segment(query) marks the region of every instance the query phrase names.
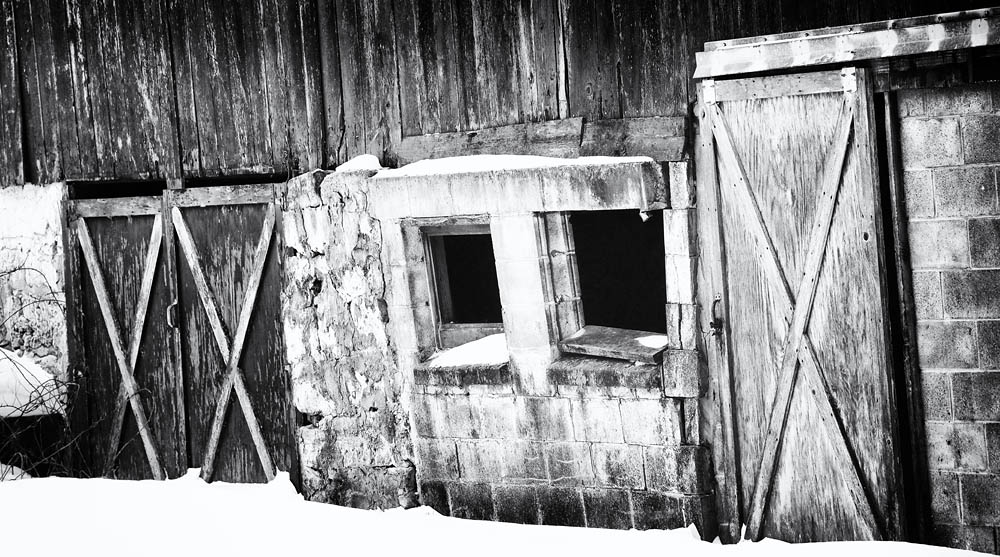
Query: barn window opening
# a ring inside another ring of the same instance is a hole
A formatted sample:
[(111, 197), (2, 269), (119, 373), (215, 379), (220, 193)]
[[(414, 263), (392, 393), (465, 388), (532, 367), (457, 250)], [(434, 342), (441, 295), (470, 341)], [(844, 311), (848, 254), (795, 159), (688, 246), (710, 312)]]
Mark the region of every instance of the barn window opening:
[(650, 211), (646, 220), (635, 210), (576, 212), (570, 214), (585, 325), (590, 325), (659, 333), (666, 333), (666, 297), (664, 231), (662, 211)]
[(451, 348), (503, 330), (498, 279), (492, 241), (488, 224), (477, 224), (437, 227), (426, 227), (421, 230), (425, 235), (438, 324), (439, 348)]

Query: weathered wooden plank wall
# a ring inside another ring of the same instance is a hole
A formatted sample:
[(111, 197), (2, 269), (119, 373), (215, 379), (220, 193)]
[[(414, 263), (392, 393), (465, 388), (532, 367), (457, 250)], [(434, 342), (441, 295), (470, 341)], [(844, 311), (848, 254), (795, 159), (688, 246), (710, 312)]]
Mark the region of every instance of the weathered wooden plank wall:
[(23, 182), (23, 160), (21, 130), (21, 107), (18, 86), (18, 62), (12, 0), (0, 0), (0, 30), (4, 34), (0, 46), (0, 187)]
[(693, 55), (707, 41), (988, 6), (992, 1), (823, 0), (810, 3), (783, 0), (292, 0), (229, 1), (225, 0), (0, 0), (6, 39), (0, 48), (0, 184), (78, 179), (140, 179), (255, 174), (293, 174), (315, 167), (330, 167), (360, 153), (373, 153), (392, 165), (403, 137), (574, 117), (588, 120), (687, 115), (692, 96)]

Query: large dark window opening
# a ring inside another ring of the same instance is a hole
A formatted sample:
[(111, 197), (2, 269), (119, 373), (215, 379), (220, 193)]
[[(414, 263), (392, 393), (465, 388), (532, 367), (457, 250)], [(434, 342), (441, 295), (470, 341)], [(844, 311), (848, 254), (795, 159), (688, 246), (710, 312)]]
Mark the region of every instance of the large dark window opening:
[(469, 225), (424, 230), (427, 235), (432, 266), (440, 324), (502, 324), (502, 315), (494, 252), (488, 225)]
[(585, 324), (662, 333), (666, 333), (666, 297), (663, 214), (659, 211), (648, 212), (649, 218), (644, 222), (636, 210), (576, 212), (570, 216), (575, 248)]

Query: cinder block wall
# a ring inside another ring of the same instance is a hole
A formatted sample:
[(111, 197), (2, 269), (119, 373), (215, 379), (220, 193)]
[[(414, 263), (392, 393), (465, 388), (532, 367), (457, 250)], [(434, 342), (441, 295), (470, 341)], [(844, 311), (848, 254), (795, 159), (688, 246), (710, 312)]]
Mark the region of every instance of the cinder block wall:
[[(670, 166), (671, 209), (665, 211), (668, 334), (670, 341), (662, 367), (609, 360), (601, 364), (569, 356), (548, 365), (548, 371), (526, 388), (513, 371), (469, 374), (415, 370), (411, 397), (414, 445), (422, 502), (444, 514), (458, 517), (524, 523), (625, 529), (676, 528), (695, 523), (704, 537), (714, 538), (716, 530), (709, 452), (699, 435), (699, 362), (695, 347), (694, 272), (692, 192), (683, 163)], [(538, 263), (521, 267), (524, 279), (508, 268), (498, 280), (514, 282), (514, 286), (537, 281)], [(557, 268), (569, 254), (564, 245), (542, 256), (542, 264)]]
[(0, 347), (28, 356), (61, 379), (66, 377), (66, 334), (63, 245), (61, 215), (61, 203), (65, 196), (65, 184), (58, 183), (45, 186), (26, 185), (0, 188)]
[(1000, 207), (997, 183), (1000, 166), (1000, 85), (906, 91), (899, 94), (903, 164), (917, 314), (919, 358), (922, 373), (928, 449), (931, 473), (934, 534), (938, 544), (996, 553), (1000, 522)]

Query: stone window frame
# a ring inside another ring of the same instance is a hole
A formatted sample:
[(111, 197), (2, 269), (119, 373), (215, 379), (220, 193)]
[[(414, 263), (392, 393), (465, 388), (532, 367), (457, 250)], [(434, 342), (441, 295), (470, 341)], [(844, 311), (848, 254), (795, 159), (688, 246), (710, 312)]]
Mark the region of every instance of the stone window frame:
[[(381, 220), (386, 249), (382, 252), (390, 273), (389, 317), (398, 323), (391, 328), (401, 369), (423, 389), (446, 387), (464, 389), (478, 380), (474, 364), (468, 369), (449, 370), (449, 377), (428, 378), (426, 368), (419, 369), (436, 348), (424, 246), (420, 239), (419, 226), (488, 220), (493, 243), (510, 369), (490, 376), (506, 380), (505, 387), (526, 394), (550, 395), (561, 381), (580, 381), (580, 372), (604, 382), (609, 370), (619, 375), (622, 388), (639, 381), (651, 396), (679, 396), (692, 389), (689, 380), (672, 387), (664, 371), (673, 364), (672, 351), (690, 368), (693, 350), (666, 350), (663, 365), (648, 366), (641, 378), (630, 370), (633, 362), (575, 355), (567, 365), (558, 344), (565, 331), (578, 330), (582, 305), (576, 283), (569, 291), (561, 287), (567, 276), (576, 275), (575, 254), (563, 248), (570, 239), (566, 219), (571, 212), (624, 209), (641, 211), (670, 210), (675, 183), (667, 190), (666, 166), (644, 157), (568, 159), (565, 165), (434, 174), (397, 171), (376, 174), (371, 187), (375, 217)], [(668, 281), (678, 271), (670, 266), (671, 258), (683, 259), (685, 268), (693, 272), (690, 255), (676, 256), (666, 248)], [(664, 213), (664, 234), (679, 232), (668, 228), (668, 211)], [(676, 173), (671, 163), (669, 175)]]

